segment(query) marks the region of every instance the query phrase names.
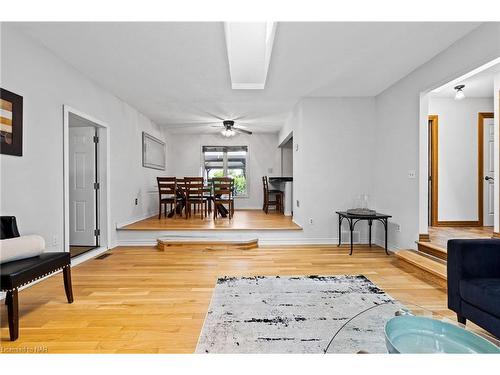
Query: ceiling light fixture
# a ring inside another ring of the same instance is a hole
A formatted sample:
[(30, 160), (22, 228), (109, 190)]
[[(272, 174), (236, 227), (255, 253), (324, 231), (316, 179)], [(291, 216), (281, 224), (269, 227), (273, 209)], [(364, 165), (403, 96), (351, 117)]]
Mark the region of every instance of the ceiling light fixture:
[(234, 130), (230, 129), (225, 129), (221, 131), (221, 134), (225, 137), (229, 138), (235, 135), (236, 134)]
[(463, 90), (465, 87), (465, 85), (458, 85), (454, 87), (455, 91), (456, 89), (455, 100), (461, 100), (465, 98), (465, 94), (464, 94)]

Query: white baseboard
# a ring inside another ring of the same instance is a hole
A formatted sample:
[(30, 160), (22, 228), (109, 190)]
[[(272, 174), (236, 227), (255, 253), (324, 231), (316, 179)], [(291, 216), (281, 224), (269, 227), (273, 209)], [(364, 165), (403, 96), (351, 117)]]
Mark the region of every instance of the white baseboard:
[(149, 218), (153, 216), (158, 215), (158, 211), (154, 210), (156, 211), (151, 211), (141, 215), (134, 217), (122, 222), (116, 224), (115, 229), (120, 229), (126, 226), (136, 222), (139, 221)]
[[(277, 245), (275, 246), (290, 245), (326, 245), (330, 246), (334, 245), (338, 245), (338, 238), (270, 238), (265, 239), (259, 239), (259, 245), (268, 246)], [(117, 246), (157, 246), (157, 239), (126, 239), (117, 241)], [(368, 239), (364, 239), (358, 243), (354, 243), (354, 246), (359, 245), (368, 245)], [(196, 238), (202, 239), (205, 237), (201, 236)], [(342, 243), (342, 245), (346, 245), (349, 243)], [(374, 242), (372, 243), (381, 246)]]
[(112, 248), (108, 248), (104, 247), (100, 247), (86, 252), (71, 259), (71, 266), (74, 267), (86, 261), (96, 257)]

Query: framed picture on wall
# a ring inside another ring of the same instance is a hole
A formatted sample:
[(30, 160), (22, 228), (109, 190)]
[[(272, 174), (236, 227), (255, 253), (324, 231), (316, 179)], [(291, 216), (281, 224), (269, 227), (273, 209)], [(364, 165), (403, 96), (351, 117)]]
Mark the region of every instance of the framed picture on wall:
[(22, 148), (23, 114), (23, 97), (4, 89), (0, 89), (0, 153), (3, 154), (18, 156), (22, 156), (23, 146)]
[(165, 143), (149, 134), (143, 131), (142, 136), (142, 153), (143, 167), (161, 170), (165, 170), (166, 165), (165, 158)]

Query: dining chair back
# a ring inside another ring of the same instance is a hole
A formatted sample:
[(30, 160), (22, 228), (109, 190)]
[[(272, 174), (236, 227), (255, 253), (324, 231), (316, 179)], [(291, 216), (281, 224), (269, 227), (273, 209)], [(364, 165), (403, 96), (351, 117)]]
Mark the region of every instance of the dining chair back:
[(214, 219), (216, 219), (219, 211), (224, 205), (228, 205), (228, 218), (231, 220), (234, 214), (234, 180), (229, 177), (213, 177), (212, 180), (213, 189), (214, 211)]
[(194, 214), (196, 214), (196, 209), (199, 208), (201, 220), (202, 219), (207, 215), (207, 198), (205, 194), (206, 189), (204, 185), (204, 181), (203, 177), (184, 177), (184, 189), (186, 196), (186, 219), (191, 216), (191, 207), (194, 206)]
[(169, 204), (172, 210), (176, 208), (178, 198), (177, 195), (177, 181), (175, 177), (157, 177), (158, 190), (159, 194), (159, 214), (158, 219), (161, 219), (162, 207), (163, 206), (165, 213), (165, 217), (167, 214), (166, 206)]

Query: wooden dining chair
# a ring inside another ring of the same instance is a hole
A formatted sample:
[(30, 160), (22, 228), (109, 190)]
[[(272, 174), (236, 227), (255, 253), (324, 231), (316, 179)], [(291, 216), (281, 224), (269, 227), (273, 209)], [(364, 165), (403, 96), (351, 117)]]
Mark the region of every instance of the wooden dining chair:
[(203, 215), (207, 216), (207, 198), (205, 195), (205, 187), (203, 181), (203, 177), (184, 177), (186, 198), (186, 205), (185, 209), (186, 219), (191, 216), (191, 209), (194, 205), (194, 214), (196, 214), (197, 207), (199, 207), (201, 220), (205, 217)]
[(157, 177), (158, 190), (159, 194), (159, 212), (158, 219), (161, 219), (162, 207), (163, 206), (165, 214), (165, 218), (167, 215), (167, 204), (170, 205), (170, 210), (175, 210), (177, 206), (178, 199), (177, 194), (177, 182), (175, 177)]
[[(268, 177), (263, 175), (262, 179), (263, 183), (263, 209), (267, 215), (270, 206), (274, 206), (276, 211), (283, 213), (283, 192), (279, 190), (273, 189), (269, 189)], [(274, 196), (274, 201), (273, 199)]]
[(228, 177), (214, 177), (212, 180), (213, 190), (214, 212), (214, 221), (217, 217), (218, 213), (218, 209), (220, 205), (227, 205), (228, 217), (230, 221), (234, 214), (234, 182), (232, 178)]

